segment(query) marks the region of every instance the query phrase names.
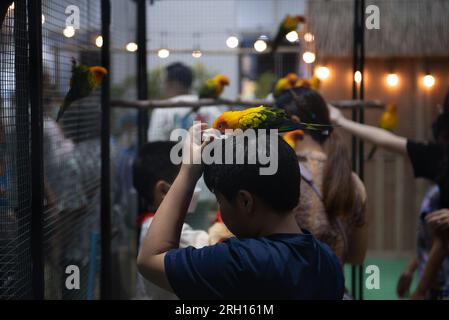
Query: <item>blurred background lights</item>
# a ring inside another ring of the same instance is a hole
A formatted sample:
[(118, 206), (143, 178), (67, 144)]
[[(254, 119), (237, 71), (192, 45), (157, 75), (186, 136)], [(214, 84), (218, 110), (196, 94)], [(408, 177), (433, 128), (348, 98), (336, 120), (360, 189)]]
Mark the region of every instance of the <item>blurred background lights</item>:
[(360, 71), (356, 71), (354, 74), (354, 81), (357, 83), (361, 83), (362, 79), (362, 73)]
[(231, 48), (234, 49), (232, 48), (237, 48), (239, 44), (239, 39), (235, 36), (229, 36), (226, 41), (226, 43), (227, 47)]
[(101, 35), (99, 36), (97, 36), (95, 40), (95, 45), (100, 48), (102, 47), (103, 43), (103, 39)]
[(308, 51), (303, 54), (303, 58), (304, 62), (309, 64), (314, 62), (315, 60), (315, 54), (312, 52)]
[(200, 58), (202, 56), (202, 52), (199, 50), (194, 50), (192, 53), (192, 57), (195, 58)]
[(388, 73), (386, 80), (388, 85), (391, 87), (397, 86), (399, 79), (398, 75), (394, 73), (390, 73), (389, 75)]
[(137, 51), (138, 47), (138, 45), (134, 42), (130, 42), (125, 46), (127, 47), (125, 47), (127, 51), (132, 52), (133, 52)]
[(299, 38), (297, 31), (293, 31), (289, 32), (286, 36), (286, 39), (290, 42), (292, 43), (297, 41)]
[(304, 40), (307, 42), (312, 42), (314, 39), (314, 35), (312, 33), (308, 32), (304, 34)]
[(266, 41), (262, 39), (258, 39), (254, 44), (254, 49), (258, 52), (262, 52), (266, 50), (267, 49), (267, 45)]
[(423, 77), (423, 85), (428, 88), (430, 88), (434, 86), (435, 84), (435, 79), (432, 75), (428, 74)]
[(167, 49), (163, 48), (158, 50), (158, 57), (162, 59), (168, 58), (170, 54), (170, 51)]
[(66, 26), (63, 31), (63, 35), (68, 38), (70, 38), (74, 36), (75, 34), (75, 30), (73, 26)]
[(323, 80), (328, 78), (330, 74), (330, 72), (329, 68), (324, 66), (321, 66), (316, 69), (315, 74), (320, 80)]

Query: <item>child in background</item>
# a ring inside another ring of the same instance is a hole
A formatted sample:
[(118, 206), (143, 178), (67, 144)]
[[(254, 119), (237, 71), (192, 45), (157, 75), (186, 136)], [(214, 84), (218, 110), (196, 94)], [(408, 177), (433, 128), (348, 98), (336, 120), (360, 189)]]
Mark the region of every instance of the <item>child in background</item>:
[[(417, 290), (413, 294), (414, 299), (422, 298), (425, 299), (440, 299), (449, 297), (449, 257), (445, 258), (443, 263), (437, 274), (430, 276), (433, 278), (431, 282), (425, 280), (427, 276), (425, 276), (426, 265), (429, 260), (429, 256), (435, 241), (433, 233), (429, 225), (428, 220), (439, 208), (439, 198), (440, 194), (438, 186), (434, 185), (426, 193), (421, 206), (417, 237), (417, 255), (410, 262), (405, 269), (398, 282), (397, 289), (397, 293), (399, 297), (404, 298), (409, 291), (415, 270), (418, 270), (418, 277), (419, 281)], [(420, 280), (424, 277), (424, 283)]]
[[(133, 165), (133, 183), (141, 198), (144, 199), (148, 212), (139, 216), (138, 223), (141, 229), (140, 234), (140, 246), (143, 242), (143, 239), (149, 228), (152, 223), (155, 213), (171, 186), (180, 169), (180, 165), (174, 165), (170, 159), (170, 151), (176, 142), (164, 141), (148, 143), (142, 147)], [(172, 293), (158, 287), (145, 279), (138, 272), (136, 287), (136, 299), (165, 300), (172, 300), (178, 298)], [(208, 244), (209, 240), (208, 234), (204, 231), (200, 230), (193, 230), (188, 224), (183, 223), (180, 238), (180, 247), (192, 246), (196, 248), (200, 248)]]
[[(308, 231), (300, 229), (295, 219), (293, 208), (298, 204), (300, 174), (295, 153), (288, 144), (278, 136), (267, 138), (267, 150), (261, 151), (277, 158), (277, 171), (271, 175), (261, 175), (259, 170), (262, 166), (257, 160), (255, 164), (236, 164), (236, 151), (243, 152), (244, 159), (249, 159), (251, 150), (255, 149), (256, 139), (251, 137), (238, 142), (235, 136), (228, 137), (220, 147), (224, 157), (232, 149), (232, 163), (201, 165), (201, 153), (210, 138), (203, 142), (198, 138), (206, 128), (207, 124), (196, 124), (190, 130), (185, 140), (184, 150), (190, 151), (183, 154), (185, 160), (177, 177), (161, 204), (143, 242), (138, 259), (138, 268), (145, 277), (159, 286), (176, 294), (180, 299), (342, 299), (344, 289), (344, 281), (340, 262), (330, 248), (316, 240)], [(203, 171), (206, 184), (216, 196), (219, 203), (223, 220), (235, 236), (216, 245), (196, 249), (191, 247), (178, 249), (179, 237), (189, 202), (195, 186)], [(272, 139), (277, 139), (278, 147), (274, 149)]]

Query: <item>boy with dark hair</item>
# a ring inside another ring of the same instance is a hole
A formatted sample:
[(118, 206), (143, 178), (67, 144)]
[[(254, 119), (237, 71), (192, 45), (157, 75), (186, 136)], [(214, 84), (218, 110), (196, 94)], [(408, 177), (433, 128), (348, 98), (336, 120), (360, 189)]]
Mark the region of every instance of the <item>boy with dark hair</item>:
[[(341, 299), (344, 291), (342, 269), (338, 259), (329, 247), (320, 243), (308, 232), (298, 227), (292, 209), (296, 206), (299, 196), (299, 184), (300, 174), (295, 153), (282, 139), (276, 136), (278, 148), (274, 151), (270, 140), (266, 143), (271, 146), (264, 150), (277, 155), (278, 169), (273, 175), (261, 175), (259, 170), (262, 166), (259, 161), (254, 164), (235, 164), (238, 152), (233, 152), (233, 164), (217, 164), (201, 166), (202, 150), (211, 140), (197, 141), (208, 125), (196, 124), (190, 130), (184, 142), (183, 164), (171, 188), (162, 202), (155, 218), (144, 240), (138, 259), (138, 268), (145, 277), (160, 286), (175, 293), (180, 299)], [(179, 235), (189, 201), (197, 181), (204, 172), (206, 182), (218, 199), (224, 222), (236, 236), (216, 245), (195, 249), (191, 247), (178, 249)], [(238, 142), (235, 136), (227, 139), (235, 151), (243, 152), (245, 159), (251, 156), (249, 146), (257, 142), (251, 138)], [(257, 153), (261, 150), (262, 145), (257, 145)], [(226, 145), (222, 150), (224, 155), (227, 149)]]
[[(179, 171), (180, 166), (173, 164), (170, 158), (170, 151), (176, 142), (166, 141), (159, 141), (145, 144), (140, 150), (138, 155), (133, 164), (133, 183), (140, 196), (144, 201), (148, 211), (140, 215), (138, 221), (140, 229), (140, 244), (142, 244), (143, 239), (149, 228), (153, 220), (156, 211), (164, 198)], [(142, 275), (138, 274), (136, 284), (136, 299), (165, 299), (165, 300), (178, 298), (174, 294), (158, 287), (143, 278)], [(188, 224), (183, 223), (180, 239), (180, 247), (192, 246), (198, 248), (202, 247), (208, 244), (209, 238), (207, 232), (200, 230), (193, 230)]]

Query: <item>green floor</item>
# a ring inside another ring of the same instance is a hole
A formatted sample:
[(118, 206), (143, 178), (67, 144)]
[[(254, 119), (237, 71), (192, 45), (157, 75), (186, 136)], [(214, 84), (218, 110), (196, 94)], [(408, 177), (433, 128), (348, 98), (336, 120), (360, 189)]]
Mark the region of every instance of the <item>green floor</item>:
[[(405, 258), (368, 257), (365, 261), (365, 266), (374, 265), (378, 266), (380, 271), (380, 289), (367, 289), (364, 285), (364, 299), (369, 300), (397, 300), (398, 298), (396, 294), (396, 286), (398, 279), (409, 260)], [(345, 267), (346, 288), (351, 288), (351, 267)], [(411, 287), (414, 288), (416, 284), (416, 278)]]

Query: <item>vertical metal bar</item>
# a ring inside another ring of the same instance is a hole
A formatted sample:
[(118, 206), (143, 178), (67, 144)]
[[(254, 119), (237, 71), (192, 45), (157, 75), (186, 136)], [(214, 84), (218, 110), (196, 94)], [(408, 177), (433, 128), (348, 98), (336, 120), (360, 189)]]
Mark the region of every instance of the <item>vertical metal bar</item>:
[[(140, 100), (148, 100), (148, 88), (147, 65), (147, 34), (146, 30), (147, 26), (146, 19), (146, 0), (137, 0), (137, 43), (138, 47), (137, 52), (137, 98)], [(142, 146), (147, 141), (148, 127), (149, 123), (148, 110), (138, 110), (138, 147)]]
[[(353, 55), (353, 72), (359, 71), (362, 75), (360, 84), (357, 84), (353, 78), (352, 98), (363, 100), (364, 98), (364, 39), (364, 14), (365, 0), (355, 0), (354, 5), (354, 24)], [(352, 159), (353, 169), (358, 174), (362, 181), (364, 177), (364, 145), (362, 140), (354, 137), (352, 139)], [(363, 265), (356, 267), (352, 267), (352, 293), (354, 298), (363, 299)], [(352, 120), (362, 123), (364, 122), (364, 107), (360, 107), (352, 110)]]
[[(148, 99), (148, 87), (147, 64), (147, 39), (146, 6), (146, 0), (136, 0), (137, 4), (136, 6), (137, 14), (137, 43), (138, 47), (137, 52), (137, 96), (138, 100), (144, 100)], [(148, 110), (138, 110), (137, 119), (137, 132), (138, 130), (137, 144), (139, 148), (148, 141), (147, 137), (148, 133), (149, 119)], [(139, 196), (138, 209), (137, 215), (145, 211), (144, 202)], [(137, 230), (137, 235), (136, 240), (138, 249), (139, 243), (139, 237), (140, 229), (138, 225)], [(149, 3), (153, 5), (153, 2)]]
[[(16, 137), (22, 141), (16, 145), (16, 158), (17, 186), (18, 200), (16, 211), (18, 217), (29, 210), (31, 198), (29, 197), (31, 190), (30, 172), (31, 174), (30, 144), (29, 91), (28, 47), (27, 36), (27, 6), (26, 1), (16, 1), (14, 12), (14, 31), (15, 53), (14, 66), (15, 64), (16, 112)], [(20, 292), (16, 292), (17, 297), (28, 299), (32, 299), (31, 282), (30, 276), (32, 271), (31, 267), (31, 263), (26, 263), (29, 259), (29, 220), (21, 218), (17, 222), (18, 226), (17, 253), (18, 254), (16, 274), (17, 288), (22, 288)]]
[[(101, 198), (101, 272), (100, 285), (101, 289), (100, 293), (101, 299), (110, 299), (112, 290), (111, 263), (111, 214), (110, 183), (110, 114), (109, 110), (110, 88), (110, 75), (105, 77), (102, 83), (101, 104)], [(101, 56), (102, 64), (106, 69), (110, 70), (110, 21), (111, 9), (109, 0), (101, 0), (102, 24), (102, 30), (103, 44), (101, 50)]]
[[(365, 50), (364, 39), (364, 16), (365, 0), (360, 0), (359, 17), (359, 64), (360, 72), (364, 75)], [(361, 180), (364, 181), (364, 143), (361, 138), (359, 141), (359, 153), (358, 174)], [(363, 269), (363, 263), (359, 267), (359, 278), (358, 282), (359, 286), (359, 300), (363, 300), (363, 291), (364, 285), (363, 276), (364, 274)], [(359, 99), (364, 101), (364, 76), (362, 78), (359, 89)], [(364, 106), (362, 106), (359, 111), (358, 123), (364, 123), (364, 112), (365, 114)]]
[(41, 0), (28, 0), (29, 42), (29, 74), (30, 96), (31, 120), (31, 165), (32, 195), (31, 240), (32, 274), (32, 285), (33, 297), (40, 300), (44, 299), (44, 263), (43, 240), (43, 205), (44, 195), (43, 172), (43, 104), (42, 100), (43, 96), (42, 83), (43, 78), (42, 63), (42, 25), (41, 21), (42, 13), (42, 5)]

